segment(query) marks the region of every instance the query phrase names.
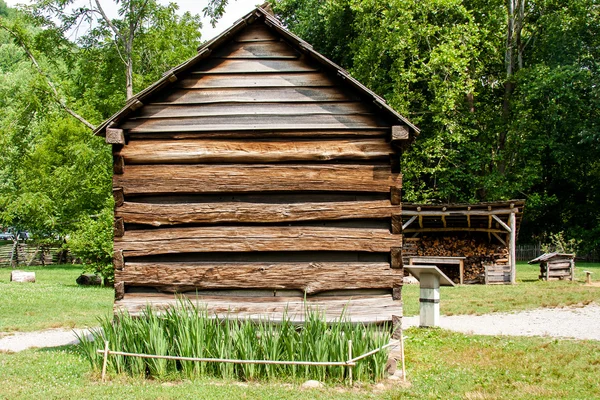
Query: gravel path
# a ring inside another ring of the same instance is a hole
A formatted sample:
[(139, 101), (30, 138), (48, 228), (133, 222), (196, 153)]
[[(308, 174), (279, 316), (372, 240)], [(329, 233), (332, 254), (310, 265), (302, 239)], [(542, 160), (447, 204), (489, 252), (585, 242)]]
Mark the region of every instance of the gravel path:
[[(594, 304), (583, 307), (546, 308), (510, 313), (494, 313), (477, 316), (473, 315), (440, 316), (440, 327), (446, 329), (454, 331), (473, 334), (490, 335), (531, 336), (543, 336), (578, 339), (600, 340), (600, 305)], [(419, 326), (419, 317), (403, 317), (403, 327)]]
[(80, 335), (89, 333), (88, 329), (50, 329), (40, 331), (28, 332), (0, 333), (0, 351), (7, 351), (18, 352), (29, 348), (52, 347), (76, 344), (78, 343), (76, 333)]
[[(510, 313), (496, 313), (477, 316), (473, 315), (441, 316), (440, 321), (440, 327), (446, 329), (465, 333), (487, 335), (532, 336), (544, 336), (577, 339), (600, 340), (600, 305), (593, 304), (584, 307), (546, 308)], [(88, 329), (50, 329), (36, 332), (19, 332), (12, 334), (0, 333), (0, 351), (20, 351), (30, 348), (63, 346), (77, 343), (75, 332), (79, 334), (88, 333)], [(419, 326), (419, 317), (403, 317), (403, 328)]]

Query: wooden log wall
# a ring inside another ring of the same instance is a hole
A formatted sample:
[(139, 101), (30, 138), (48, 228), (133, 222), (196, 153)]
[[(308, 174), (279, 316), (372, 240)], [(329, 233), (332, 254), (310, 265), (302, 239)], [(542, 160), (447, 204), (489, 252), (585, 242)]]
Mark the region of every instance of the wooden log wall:
[(231, 41), (124, 120), (109, 128), (114, 158), (116, 309), (138, 312), (147, 301), (159, 307), (174, 303), (176, 292), (205, 300), (210, 311), (221, 313), (233, 309), (241, 315), (274, 315), (283, 312), (283, 304), (292, 304), (291, 309), (300, 312), (304, 296), (338, 317), (349, 300), (355, 301), (350, 317), (362, 322), (391, 321), (392, 314), (401, 315), (400, 292), (402, 281), (399, 154), (389, 145), (392, 123), (380, 116), (375, 106), (344, 86), (343, 78), (331, 74), (262, 24), (257, 23), (247, 27)]

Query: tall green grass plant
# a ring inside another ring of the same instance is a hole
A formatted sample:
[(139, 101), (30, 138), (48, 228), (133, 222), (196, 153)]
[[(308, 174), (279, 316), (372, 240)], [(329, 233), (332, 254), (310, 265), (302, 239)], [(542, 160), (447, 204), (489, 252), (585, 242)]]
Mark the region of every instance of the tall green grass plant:
[[(343, 317), (328, 323), (324, 315), (316, 310), (307, 309), (304, 325), (295, 325), (286, 313), (281, 322), (273, 323), (267, 320), (253, 321), (246, 319), (220, 319), (209, 315), (207, 311), (189, 302), (182, 301), (177, 306), (165, 310), (160, 313), (148, 307), (138, 318), (122, 313), (114, 319), (106, 317), (100, 319), (100, 328), (92, 332), (91, 338), (81, 337), (78, 349), (96, 370), (102, 367), (102, 358), (96, 353), (108, 340), (111, 350), (142, 354), (165, 355), (186, 357), (252, 360), (339, 362), (348, 360), (348, 340), (352, 340), (353, 354), (357, 356), (387, 344), (390, 338), (387, 330), (360, 324), (353, 324)], [(214, 377), (245, 380), (294, 379), (315, 379), (320, 381), (341, 382), (346, 378), (347, 368), (340, 366), (312, 366), (245, 364), (181, 361), (118, 356), (113, 355), (108, 358), (109, 372), (159, 378), (171, 377), (188, 378)], [(357, 363), (353, 370), (354, 379), (361, 381), (376, 381), (382, 379), (388, 351), (384, 350)]]

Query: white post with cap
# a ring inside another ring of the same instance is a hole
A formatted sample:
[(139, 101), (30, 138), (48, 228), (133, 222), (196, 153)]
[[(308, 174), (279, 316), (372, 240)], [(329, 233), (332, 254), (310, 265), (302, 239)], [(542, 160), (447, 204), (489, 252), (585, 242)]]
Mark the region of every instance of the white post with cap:
[(439, 325), (440, 315), (440, 286), (456, 286), (440, 269), (433, 265), (406, 265), (404, 268), (420, 282), (420, 327), (434, 327)]

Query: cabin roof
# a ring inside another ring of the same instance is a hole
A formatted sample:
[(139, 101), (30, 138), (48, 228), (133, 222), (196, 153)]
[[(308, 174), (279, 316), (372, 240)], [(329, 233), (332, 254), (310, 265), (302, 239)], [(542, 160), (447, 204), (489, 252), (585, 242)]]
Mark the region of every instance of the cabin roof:
[(321, 65), (330, 73), (336, 74), (340, 77), (353, 89), (365, 97), (372, 98), (376, 106), (385, 114), (393, 120), (397, 120), (400, 125), (405, 125), (409, 128), (411, 139), (418, 135), (420, 130), (407, 119), (388, 105), (384, 99), (360, 83), (345, 70), (313, 49), (311, 45), (289, 31), (282, 26), (281, 22), (261, 7), (257, 8), (243, 17), (222, 33), (199, 47), (198, 54), (179, 65), (164, 73), (162, 78), (138, 93), (128, 100), (123, 108), (106, 120), (93, 131), (96, 135), (105, 136), (107, 127), (124, 119), (131, 113), (143, 106), (145, 99), (164, 89), (177, 80), (179, 74), (183, 74), (211, 55), (217, 49), (228, 42), (233, 36), (255, 21), (260, 21), (286, 39), (288, 43)]

